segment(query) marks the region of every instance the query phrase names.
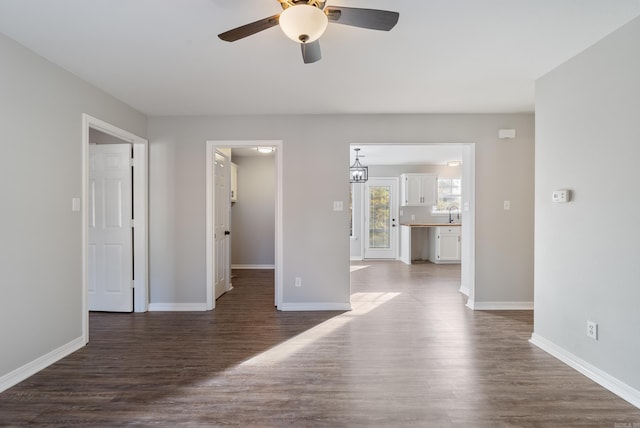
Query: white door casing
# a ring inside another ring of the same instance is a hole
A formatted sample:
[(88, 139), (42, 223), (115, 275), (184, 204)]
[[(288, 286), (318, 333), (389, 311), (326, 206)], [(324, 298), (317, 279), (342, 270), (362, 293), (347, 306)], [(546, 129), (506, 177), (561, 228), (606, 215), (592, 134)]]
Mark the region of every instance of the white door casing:
[(399, 228), (398, 205), (398, 190), (399, 184), (397, 176), (390, 178), (369, 178), (365, 185), (364, 228), (364, 259), (397, 259), (397, 253)]
[(207, 270), (206, 279), (207, 310), (215, 309), (214, 286), (215, 269), (214, 218), (215, 212), (214, 201), (214, 169), (213, 164), (216, 148), (245, 148), (263, 146), (271, 146), (276, 148), (275, 158), (276, 166), (275, 242), (275, 283), (274, 304), (279, 309), (283, 309), (283, 175), (283, 140), (208, 140), (206, 144), (206, 170), (207, 174), (206, 181), (206, 252)]
[(128, 144), (108, 144), (104, 145), (91, 145), (89, 151), (89, 163), (88, 210), (89, 222), (88, 265), (88, 298), (89, 310), (96, 311), (129, 312), (133, 311), (133, 287), (132, 196), (132, 177), (131, 158), (132, 147)]
[(230, 162), (227, 156), (216, 150), (214, 162), (214, 244), (215, 248), (214, 255), (215, 259), (214, 264), (214, 298), (216, 299), (229, 290), (230, 282), (230, 199)]

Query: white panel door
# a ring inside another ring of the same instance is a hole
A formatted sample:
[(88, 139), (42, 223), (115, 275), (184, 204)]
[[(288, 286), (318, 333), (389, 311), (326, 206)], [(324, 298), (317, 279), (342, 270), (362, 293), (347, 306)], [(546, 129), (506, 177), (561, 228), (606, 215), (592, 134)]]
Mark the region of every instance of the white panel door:
[(230, 182), (230, 162), (228, 158), (220, 152), (216, 151), (214, 162), (214, 258), (214, 298), (217, 299), (229, 289), (230, 279)]
[(131, 146), (127, 144), (110, 144), (108, 145), (91, 145), (89, 153), (89, 230), (89, 246), (88, 250), (89, 262), (89, 280), (88, 289), (89, 311), (129, 312), (133, 311), (133, 250), (131, 221), (132, 217), (132, 187)]
[(398, 204), (397, 198), (398, 188), (398, 180), (394, 178), (370, 178), (365, 185), (365, 208), (364, 213), (365, 217), (364, 246), (364, 259), (395, 259), (397, 255), (398, 235)]

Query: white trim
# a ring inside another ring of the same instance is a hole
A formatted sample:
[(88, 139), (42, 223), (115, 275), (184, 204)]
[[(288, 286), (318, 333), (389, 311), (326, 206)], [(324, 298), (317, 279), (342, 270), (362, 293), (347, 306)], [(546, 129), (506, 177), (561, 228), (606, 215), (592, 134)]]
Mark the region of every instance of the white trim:
[(213, 178), (213, 173), (215, 146), (209, 142), (206, 143), (206, 306), (207, 310), (211, 310), (215, 307), (214, 290), (213, 268), (214, 246), (214, 217)]
[(467, 306), (473, 309), (475, 298), (475, 291), (476, 255), (475, 251), (476, 229), (476, 217), (475, 213), (476, 201), (476, 179), (475, 166), (476, 168), (475, 143), (462, 145), (462, 183), (463, 187), (461, 212), (463, 228), (461, 238), (462, 251), (461, 254), (461, 284), (460, 289), (468, 298)]
[(195, 311), (207, 311), (208, 309), (206, 303), (149, 303), (149, 312), (172, 312)]
[(206, 293), (207, 299), (206, 306), (207, 310), (215, 309), (215, 300), (213, 296), (213, 262), (214, 258), (213, 231), (213, 158), (216, 148), (226, 148), (266, 146), (276, 147), (275, 157), (276, 179), (275, 224), (275, 305), (279, 310), (282, 304), (283, 284), (282, 280), (283, 264), (283, 161), (283, 140), (242, 140), (238, 141), (232, 140), (208, 140), (206, 144), (206, 270)]
[[(472, 309), (477, 310), (534, 310), (534, 303), (532, 302), (492, 302), (479, 302), (475, 301), (473, 305)], [(471, 307), (468, 301), (467, 306)]]
[(362, 261), (365, 259), (361, 256), (350, 256), (350, 261)]
[(86, 342), (83, 335), (36, 359), (0, 377), (0, 393), (16, 385), (31, 376), (35, 374), (85, 346)]
[(529, 342), (561, 361), (582, 374), (636, 407), (640, 409), (640, 391), (632, 387), (580, 358), (534, 332)]
[[(133, 172), (134, 198), (133, 202), (135, 226), (133, 231), (134, 237), (134, 271), (135, 275), (134, 302), (134, 312), (144, 312), (148, 311), (148, 297), (149, 293), (148, 286), (149, 282), (148, 243), (148, 199), (147, 195), (148, 183), (148, 148), (146, 143), (133, 143), (133, 151), (134, 167)], [(134, 195), (143, 195), (141, 198)]]
[(134, 211), (136, 211), (136, 226), (134, 230), (134, 267), (136, 274), (134, 308), (135, 312), (146, 312), (149, 300), (148, 245), (148, 182), (147, 167), (148, 141), (136, 135), (87, 114), (82, 113), (82, 195), (81, 199), (82, 209), (82, 309), (83, 313), (82, 330), (85, 343), (89, 341), (88, 279), (88, 229), (89, 225), (88, 210), (89, 153), (89, 128), (95, 129), (132, 144), (136, 165), (134, 169), (134, 204)]
[(232, 270), (233, 269), (244, 269), (251, 270), (264, 269), (273, 270), (275, 269), (275, 265), (271, 265), (251, 264), (237, 264), (235, 265), (231, 265)]
[(323, 303), (282, 303), (279, 308), (280, 310), (285, 311), (348, 311), (352, 310), (350, 303), (325, 302)]
[(461, 285), (458, 291), (464, 295), (468, 297), (469, 295), (469, 289)]

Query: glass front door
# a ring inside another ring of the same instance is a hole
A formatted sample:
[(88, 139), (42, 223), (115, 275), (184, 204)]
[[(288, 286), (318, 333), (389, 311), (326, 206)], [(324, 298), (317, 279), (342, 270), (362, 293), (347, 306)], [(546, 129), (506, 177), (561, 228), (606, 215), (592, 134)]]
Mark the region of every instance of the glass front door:
[(383, 259), (396, 258), (396, 248), (398, 224), (397, 219), (397, 199), (396, 197), (398, 185), (397, 179), (378, 179), (372, 178), (366, 183), (365, 240), (365, 258), (376, 258)]

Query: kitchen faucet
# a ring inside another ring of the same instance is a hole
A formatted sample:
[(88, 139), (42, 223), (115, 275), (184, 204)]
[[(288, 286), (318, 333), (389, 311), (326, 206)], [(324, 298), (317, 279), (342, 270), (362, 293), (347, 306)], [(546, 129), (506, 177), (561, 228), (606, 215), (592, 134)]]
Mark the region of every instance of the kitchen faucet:
[(453, 221), (452, 211), (454, 208), (457, 212), (457, 220), (460, 220), (460, 211), (458, 207), (456, 206), (452, 206), (448, 208), (449, 214), (449, 222), (450, 224), (454, 222)]

